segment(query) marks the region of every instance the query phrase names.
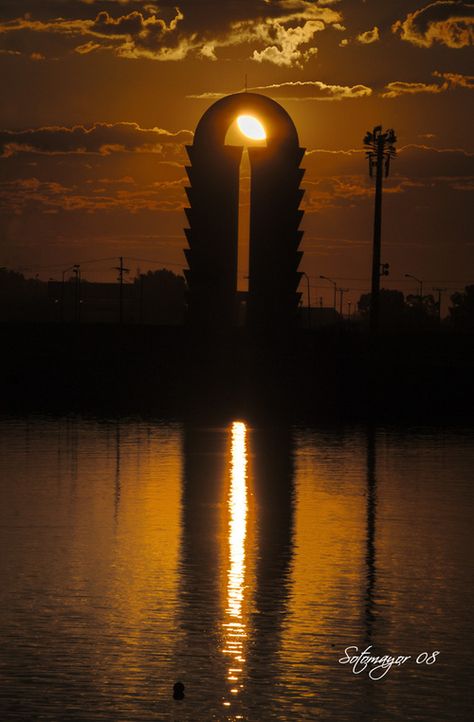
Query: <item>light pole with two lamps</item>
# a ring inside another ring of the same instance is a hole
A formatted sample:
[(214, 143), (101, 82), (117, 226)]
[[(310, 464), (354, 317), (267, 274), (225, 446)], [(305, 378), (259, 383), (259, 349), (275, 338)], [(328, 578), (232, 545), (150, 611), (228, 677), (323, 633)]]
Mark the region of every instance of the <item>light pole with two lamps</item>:
[(423, 298), (423, 280), (420, 279), (411, 274), (404, 273), (406, 278), (410, 278), (416, 281), (419, 285), (419, 292), (420, 302), (422, 302)]
[(337, 286), (336, 282), (331, 279), (330, 278), (323, 275), (320, 275), (320, 279), (327, 280), (333, 285), (334, 293), (334, 294), (333, 306), (336, 311), (337, 301)]

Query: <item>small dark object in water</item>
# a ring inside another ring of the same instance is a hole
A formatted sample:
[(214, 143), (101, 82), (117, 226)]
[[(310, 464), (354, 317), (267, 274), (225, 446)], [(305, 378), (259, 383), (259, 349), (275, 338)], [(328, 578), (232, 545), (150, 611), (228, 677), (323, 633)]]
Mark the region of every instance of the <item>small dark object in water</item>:
[(185, 688), (183, 683), (179, 682), (176, 682), (173, 687), (173, 698), (176, 700), (181, 700), (185, 697), (184, 692)]

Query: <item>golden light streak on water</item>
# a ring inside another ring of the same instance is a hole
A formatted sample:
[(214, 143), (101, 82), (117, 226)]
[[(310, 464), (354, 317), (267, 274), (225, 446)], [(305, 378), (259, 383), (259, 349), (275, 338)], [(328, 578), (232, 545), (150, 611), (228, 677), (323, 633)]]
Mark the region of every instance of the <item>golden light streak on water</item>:
[[(246, 557), (245, 545), (247, 533), (248, 501), (247, 474), (247, 429), (244, 422), (234, 421), (231, 428), (231, 449), (230, 482), (228, 501), (229, 524), (228, 529), (229, 551), (229, 564), (227, 578), (227, 591), (226, 620), (223, 625), (224, 633), (224, 644), (223, 653), (230, 656), (230, 665), (228, 671), (228, 680), (233, 684), (229, 690), (234, 700), (243, 685), (239, 684), (243, 671), (245, 639), (247, 635), (243, 612), (244, 595), (245, 591)], [(227, 708), (231, 703), (226, 699), (223, 704)]]

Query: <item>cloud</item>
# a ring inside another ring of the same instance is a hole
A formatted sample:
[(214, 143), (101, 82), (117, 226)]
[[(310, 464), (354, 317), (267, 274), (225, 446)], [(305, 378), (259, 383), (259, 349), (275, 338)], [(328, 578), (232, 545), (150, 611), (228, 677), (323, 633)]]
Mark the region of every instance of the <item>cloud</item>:
[[(310, 100), (329, 101), (338, 101), (344, 99), (351, 99), (368, 97), (373, 93), (370, 87), (360, 84), (352, 86), (346, 86), (334, 84), (327, 84), (320, 81), (289, 81), (287, 82), (267, 85), (255, 86), (248, 90), (252, 92), (262, 92), (271, 97), (281, 100), (289, 100), (306, 101)], [(199, 94), (193, 94), (186, 97), (197, 99), (217, 99), (228, 94), (227, 92), (216, 92), (209, 91)]]
[[(366, 176), (358, 175), (346, 175), (321, 178), (311, 182), (307, 182), (303, 184), (306, 190), (304, 204), (305, 213), (319, 213), (330, 208), (340, 208), (352, 206), (356, 203), (365, 202), (373, 197), (373, 186), (367, 182)], [(385, 183), (384, 193), (389, 195), (407, 193), (413, 189), (426, 187), (425, 183), (405, 177), (398, 177)]]
[(436, 71), (432, 74), (437, 77), (444, 78), (448, 83), (450, 87), (458, 87), (465, 88), (470, 90), (474, 89), (474, 76), (463, 75), (459, 73), (441, 73)]
[[(213, 0), (202, 4), (184, 0), (171, 13), (170, 5), (140, 4), (140, 8), (116, 16), (103, 7), (113, 7), (112, 3), (80, 3), (80, 13), (76, 4), (69, 2), (61, 4), (61, 17), (47, 17), (42, 13), (39, 20), (29, 13), (0, 22), (0, 32), (8, 50), (22, 52), (26, 46), (37, 45), (44, 36), (40, 52), (44, 52), (44, 37), (54, 36), (57, 51), (59, 37), (63, 45), (62, 52), (76, 51), (80, 56), (103, 50), (128, 59), (145, 58), (162, 61), (181, 60), (191, 55), (214, 61), (224, 49), (243, 46), (248, 57), (256, 62), (268, 62), (285, 67), (300, 67), (317, 53), (313, 44), (315, 36), (329, 25), (340, 27), (341, 14), (327, 5), (333, 3), (304, 0), (243, 0), (238, 4)], [(94, 17), (85, 17), (86, 12), (94, 13)]]
[(443, 82), (435, 83), (393, 81), (388, 83), (385, 87), (384, 92), (381, 93), (381, 97), (392, 99), (404, 95), (413, 95), (422, 93), (429, 94), (436, 94), (443, 93), (451, 89), (458, 87), (471, 90), (474, 89), (474, 76), (469, 76), (456, 73), (442, 73), (436, 70), (432, 75)]
[(276, 65), (289, 67), (294, 66), (301, 66), (317, 53), (317, 48), (311, 47), (303, 51), (301, 46), (309, 44), (313, 39), (316, 33), (325, 29), (325, 24), (319, 20), (315, 21), (310, 20), (299, 26), (286, 28), (280, 23), (262, 25), (257, 27), (257, 32), (261, 37), (262, 42), (273, 43), (268, 45), (261, 51), (253, 50), (252, 59), (258, 62), (270, 62)]
[[(391, 165), (391, 178), (400, 177), (414, 179), (424, 177), (449, 177), (456, 178), (474, 176), (474, 153), (468, 152), (461, 148), (438, 148), (423, 144), (408, 144), (397, 148), (397, 154)], [(368, 181), (368, 168), (364, 150), (360, 149), (339, 150), (313, 149), (307, 150), (301, 166), (307, 169), (305, 177), (308, 181), (324, 177), (359, 176), (363, 184)]]
[[(339, 43), (339, 47), (346, 47), (354, 42), (358, 44), (366, 45), (376, 43), (380, 38), (380, 32), (378, 27), (376, 25), (371, 29), (366, 31), (359, 34), (354, 38), (348, 37), (342, 39)], [(338, 29), (345, 30), (342, 26)]]
[(472, 44), (474, 36), (474, 4), (456, 1), (439, 0), (409, 14), (405, 19), (396, 21), (392, 27), (392, 32), (400, 35), (401, 39), (420, 47), (430, 48), (434, 43), (439, 43), (451, 48), (462, 48)]
[(99, 50), (104, 49), (108, 49), (108, 46), (104, 46), (96, 42), (91, 41), (75, 47), (74, 51), (78, 53), (83, 55)]
[(201, 93), (197, 93), (189, 94), (185, 98), (192, 99), (215, 100), (217, 100), (230, 94), (232, 91), (205, 91)]
[[(30, 14), (0, 23), (0, 34), (14, 44), (16, 39), (20, 47), (34, 43), (35, 36), (63, 36), (65, 43), (65, 50), (74, 49), (80, 54), (86, 54), (98, 50), (112, 50), (120, 57), (152, 57), (156, 59), (174, 59), (175, 47), (167, 47), (166, 40), (168, 36), (175, 36), (179, 23), (185, 17), (177, 7), (175, 14), (168, 23), (154, 12), (148, 15), (135, 10), (125, 15), (114, 17), (105, 10), (100, 11), (93, 19), (83, 18), (71, 18), (33, 19)], [(85, 42), (77, 43), (81, 39), (92, 38)]]
[(470, 177), (474, 175), (474, 154), (461, 148), (438, 148), (421, 144), (409, 144), (399, 148), (393, 169), (397, 173), (413, 177), (453, 178)]
[(370, 30), (366, 31), (356, 36), (356, 41), (362, 44), (371, 44), (378, 41), (380, 38), (379, 27), (375, 26)]
[(185, 198), (183, 186), (189, 181), (184, 177), (177, 181), (157, 182), (136, 187), (133, 180), (128, 178), (114, 179), (100, 179), (92, 181), (88, 185), (68, 184), (42, 180), (36, 177), (28, 177), (0, 183), (0, 213), (6, 213), (10, 215), (20, 215), (28, 211), (38, 211), (46, 215), (67, 212), (81, 211), (85, 213), (112, 212), (124, 211), (133, 214), (145, 211), (180, 212), (184, 206)]
[(419, 82), (391, 81), (385, 87), (385, 91), (381, 93), (381, 97), (386, 98), (395, 98), (404, 95), (413, 95), (422, 93), (435, 94), (442, 93), (449, 87), (447, 82), (440, 84), (430, 84)]
[(19, 152), (30, 152), (49, 155), (62, 154), (93, 154), (106, 155), (116, 152), (135, 152), (162, 153), (165, 147), (171, 145), (177, 148), (193, 139), (191, 131), (183, 130), (174, 133), (159, 128), (143, 129), (136, 123), (123, 122), (114, 124), (96, 123), (89, 128), (79, 125), (68, 128), (64, 127), (52, 126), (17, 131), (13, 130), (0, 130), (0, 155), (6, 157)]
[[(444, 198), (447, 192), (466, 193), (474, 190), (474, 154), (468, 153), (462, 149), (436, 148), (420, 144), (410, 144), (399, 148), (397, 155), (392, 164), (390, 177), (384, 181), (384, 193), (394, 197), (409, 196), (404, 206), (415, 203), (416, 194), (423, 194), (424, 202), (431, 203), (433, 196)], [(313, 150), (307, 151), (302, 166), (307, 170), (302, 184), (306, 191), (303, 202), (305, 212), (309, 214), (323, 214), (327, 211), (344, 209), (344, 213), (356, 207), (373, 201), (373, 181), (368, 176), (367, 162), (363, 150), (352, 149), (347, 151)]]
[[(216, 49), (220, 47), (241, 46), (246, 45), (264, 47), (260, 49), (254, 48), (250, 58), (256, 62), (268, 62), (283, 67), (300, 67), (316, 54), (318, 49), (313, 46), (305, 47), (312, 43), (316, 34), (323, 31), (329, 25), (338, 25), (341, 18), (341, 14), (327, 7), (327, 3), (313, 3), (306, 0), (280, 0), (274, 3), (266, 3), (266, 12), (257, 17), (232, 21), (227, 32), (217, 34), (215, 38), (207, 41), (200, 51), (202, 56), (217, 59)], [(275, 15), (276, 10), (280, 11)]]

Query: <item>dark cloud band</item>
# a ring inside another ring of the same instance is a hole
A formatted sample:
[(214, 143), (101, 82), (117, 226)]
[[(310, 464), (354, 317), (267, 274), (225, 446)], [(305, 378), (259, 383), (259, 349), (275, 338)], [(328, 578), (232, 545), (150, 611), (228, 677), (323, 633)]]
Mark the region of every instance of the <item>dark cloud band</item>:
[(8, 156), (18, 152), (25, 151), (43, 154), (83, 154), (88, 153), (104, 155), (114, 152), (126, 151), (160, 153), (164, 147), (169, 144), (179, 145), (190, 142), (192, 135), (191, 131), (183, 130), (174, 133), (158, 128), (145, 129), (134, 123), (122, 122), (113, 124), (97, 123), (88, 128), (79, 124), (71, 128), (50, 126), (34, 129), (16, 131), (12, 130), (0, 130), (0, 151), (3, 156)]

